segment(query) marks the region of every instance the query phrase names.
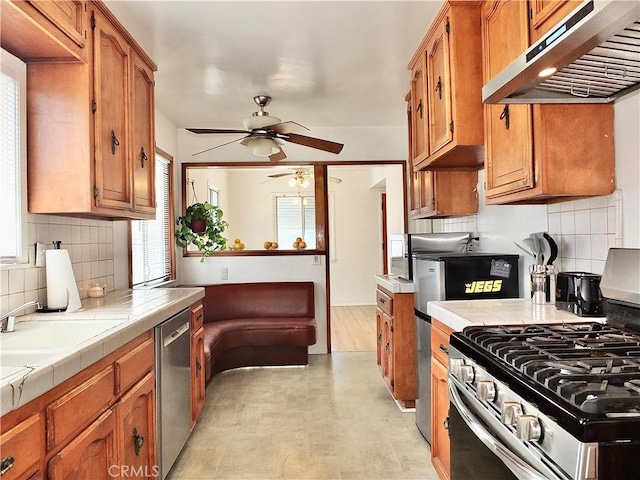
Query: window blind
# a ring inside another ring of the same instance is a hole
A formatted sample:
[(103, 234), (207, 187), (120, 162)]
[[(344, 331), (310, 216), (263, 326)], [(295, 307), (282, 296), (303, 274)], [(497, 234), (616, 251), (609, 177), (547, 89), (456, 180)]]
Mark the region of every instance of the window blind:
[(276, 205), (277, 241), (283, 247), (290, 247), (297, 237), (302, 237), (307, 244), (307, 248), (315, 248), (316, 237), (315, 232), (315, 198), (311, 196), (276, 196)]
[(0, 77), (0, 205), (2, 205), (0, 216), (2, 223), (3, 232), (0, 236), (0, 257), (3, 263), (12, 263), (17, 261), (20, 254), (20, 200), (21, 196), (20, 185), (20, 92), (19, 79), (2, 70)]
[(146, 285), (171, 279), (171, 226), (172, 220), (170, 216), (170, 188), (171, 162), (159, 155), (156, 155), (156, 218), (153, 220), (131, 221), (132, 277), (132, 286)]

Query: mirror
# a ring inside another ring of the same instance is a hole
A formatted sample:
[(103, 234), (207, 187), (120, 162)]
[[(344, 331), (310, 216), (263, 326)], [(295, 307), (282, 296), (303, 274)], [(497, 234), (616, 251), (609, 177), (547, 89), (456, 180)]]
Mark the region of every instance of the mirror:
[[(294, 251), (302, 246), (296, 240), (300, 237), (305, 243), (304, 250), (316, 250), (316, 222), (314, 166), (281, 165), (275, 166), (244, 166), (240, 167), (199, 164), (190, 164), (183, 167), (184, 189), (184, 203), (185, 207), (194, 203), (207, 201), (220, 207), (229, 226), (224, 234), (228, 241), (228, 247), (233, 247), (236, 238), (244, 244), (244, 250), (265, 250), (267, 242), (277, 242), (277, 251)], [(197, 248), (188, 246), (187, 253), (197, 253)]]

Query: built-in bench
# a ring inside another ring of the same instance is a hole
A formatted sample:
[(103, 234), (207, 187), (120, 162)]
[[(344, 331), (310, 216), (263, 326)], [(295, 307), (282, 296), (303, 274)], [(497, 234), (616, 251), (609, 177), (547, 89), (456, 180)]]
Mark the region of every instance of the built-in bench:
[(205, 369), (207, 382), (217, 373), (238, 367), (257, 366), (308, 365), (308, 347), (316, 343), (316, 327), (313, 282), (264, 282), (262, 283), (229, 283), (204, 286), (206, 295), (203, 299), (205, 340)]

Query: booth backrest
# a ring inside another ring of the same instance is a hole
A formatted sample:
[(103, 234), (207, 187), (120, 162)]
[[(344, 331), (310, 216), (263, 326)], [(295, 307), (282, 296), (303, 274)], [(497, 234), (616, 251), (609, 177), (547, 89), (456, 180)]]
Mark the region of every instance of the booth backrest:
[(205, 316), (205, 322), (244, 318), (286, 318), (315, 317), (314, 296), (314, 282), (263, 282), (261, 283), (229, 283), (204, 286), (205, 290), (205, 296), (203, 300)]

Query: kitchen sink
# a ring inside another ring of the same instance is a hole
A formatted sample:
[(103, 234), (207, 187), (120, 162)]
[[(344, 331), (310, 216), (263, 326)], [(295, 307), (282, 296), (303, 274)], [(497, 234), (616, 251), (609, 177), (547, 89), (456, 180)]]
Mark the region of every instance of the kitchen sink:
[(40, 359), (39, 352), (43, 351), (63, 351), (82, 343), (111, 329), (126, 321), (122, 319), (114, 320), (102, 320), (89, 319), (85, 320), (61, 320), (39, 321), (28, 321), (16, 323), (14, 332), (0, 334), (0, 358), (2, 365), (8, 365), (4, 360), (4, 355), (15, 354), (18, 359), (18, 352), (24, 352), (28, 357), (36, 361)]

